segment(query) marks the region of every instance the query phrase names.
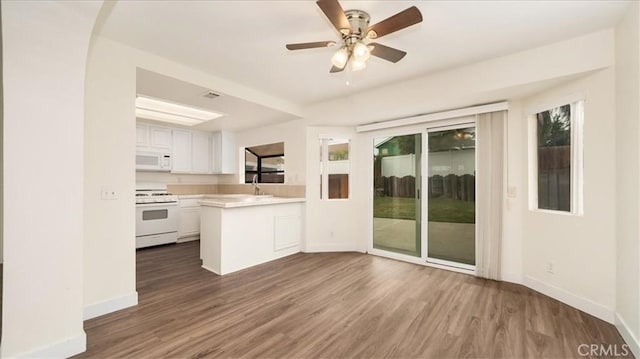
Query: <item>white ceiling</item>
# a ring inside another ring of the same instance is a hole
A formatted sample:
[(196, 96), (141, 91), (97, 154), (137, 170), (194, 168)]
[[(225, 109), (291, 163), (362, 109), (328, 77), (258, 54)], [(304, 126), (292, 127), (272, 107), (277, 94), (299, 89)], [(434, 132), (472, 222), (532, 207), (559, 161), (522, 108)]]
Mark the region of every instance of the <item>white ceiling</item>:
[(220, 130), (239, 131), (250, 128), (292, 120), (298, 117), (216, 91), (220, 96), (214, 99), (207, 98), (203, 96), (209, 89), (146, 70), (138, 68), (136, 72), (136, 90), (137, 94), (143, 95), (176, 103), (209, 110), (223, 114), (223, 117), (194, 126), (189, 128), (205, 131), (215, 131)]
[[(288, 100), (303, 105), (411, 78), (428, 73), (475, 62), (570, 38), (615, 25), (626, 9), (628, 2), (587, 0), (583, 1), (341, 1), (344, 10), (355, 8), (369, 12), (372, 24), (415, 4), (420, 9), (425, 19), (422, 23), (379, 39), (380, 43), (407, 51), (408, 55), (395, 65), (373, 57), (367, 69), (356, 73), (329, 74), (331, 49), (319, 49), (290, 52), (285, 49), (285, 43), (335, 40), (338, 35), (313, 1), (290, 1), (118, 1), (100, 31), (103, 36)], [(350, 77), (352, 86), (344, 84)]]

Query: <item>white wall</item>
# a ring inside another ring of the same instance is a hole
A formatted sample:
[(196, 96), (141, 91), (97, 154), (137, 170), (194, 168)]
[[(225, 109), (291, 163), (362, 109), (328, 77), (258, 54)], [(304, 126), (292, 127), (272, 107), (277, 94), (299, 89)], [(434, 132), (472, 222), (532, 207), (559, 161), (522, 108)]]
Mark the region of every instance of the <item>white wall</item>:
[(85, 68), (91, 32), (102, 1), (80, 2), (30, 1), (2, 1), (4, 100), (4, 244), (5, 256), (3, 290), (2, 356), (67, 357), (84, 350), (86, 344), (82, 321), (83, 299), (83, 140)]
[[(527, 126), (522, 123), (526, 121), (528, 109), (546, 105), (555, 106), (559, 100), (578, 94), (583, 94), (585, 99), (584, 140), (584, 216), (578, 216), (529, 210), (527, 205), (521, 206), (524, 259), (523, 263), (524, 283), (533, 288), (612, 323), (616, 300), (615, 289), (616, 246), (615, 241), (616, 179), (615, 156), (615, 74), (612, 68), (595, 73), (583, 79), (560, 86), (524, 100), (523, 105), (524, 111), (516, 115), (521, 123), (520, 136), (513, 139), (518, 145), (513, 154), (518, 156), (523, 163), (527, 163)], [(518, 187), (519, 201), (527, 201), (527, 187)], [(553, 262), (554, 274), (547, 273), (546, 265)], [(526, 169), (520, 168), (519, 176), (535, 180), (527, 176)]]
[(506, 159), (505, 163), (506, 179), (505, 186), (515, 191), (515, 197), (505, 196), (503, 216), (503, 230), (501, 272), (501, 279), (507, 281), (515, 283), (522, 283), (523, 277), (523, 211), (527, 208), (526, 201), (527, 195), (526, 191), (527, 185), (527, 179), (525, 174), (527, 170), (527, 159), (526, 154), (523, 150), (521, 137), (526, 128), (526, 123), (522, 119), (523, 108), (521, 101), (509, 101), (507, 125), (506, 151)]
[(174, 174), (167, 172), (156, 172), (136, 171), (135, 176), (135, 182), (149, 183), (182, 184), (218, 184), (218, 175), (186, 174)]
[(640, 183), (639, 170), (640, 155), (638, 146), (640, 111), (640, 4), (634, 1), (625, 17), (616, 29), (616, 122), (616, 159), (615, 164), (617, 193), (616, 197), (617, 257), (616, 276), (617, 298), (616, 302), (617, 324), (626, 341), (635, 349), (634, 354), (640, 356), (640, 298), (639, 287), (640, 275), (639, 230), (640, 220), (638, 183)]
[[(134, 197), (136, 176), (135, 169), (135, 124), (136, 68), (131, 58), (114, 43), (94, 38), (88, 60), (86, 81), (85, 140), (84, 152), (85, 156), (85, 208), (84, 254), (85, 288), (84, 293), (85, 319), (137, 303), (135, 276), (135, 216)], [(101, 200), (100, 193), (103, 186), (115, 189), (119, 197), (114, 200)]]
[(306, 116), (309, 124), (319, 126), (346, 126), (414, 116), (427, 113), (522, 97), (523, 92), (539, 88), (541, 81), (560, 80), (564, 77), (580, 74), (610, 66), (614, 63), (613, 46), (613, 30), (609, 29), (568, 40), (473, 64), (428, 75), (344, 97), (319, 103), (308, 108)]
[[(3, 104), (3, 86), (0, 86), (0, 203), (4, 203), (3, 196), (4, 191), (3, 188), (3, 177), (4, 179), (3, 170), (3, 154), (4, 148), (3, 141), (4, 135), (3, 137), (4, 122), (3, 117), (4, 113)], [(4, 206), (0, 205), (0, 263), (3, 263), (4, 259), (3, 250), (3, 241), (4, 243), (3, 235), (4, 231), (3, 230), (4, 225), (3, 224), (4, 216), (3, 211), (3, 207)], [(2, 50), (3, 52), (1, 41), (2, 35), (1, 22), (0, 18), (0, 69), (2, 68), (2, 57), (3, 59)], [(0, 83), (3, 83), (3, 78), (1, 70), (0, 73)], [(2, 293), (0, 287), (0, 295)], [(1, 18), (1, 11), (0, 12), (0, 16)]]

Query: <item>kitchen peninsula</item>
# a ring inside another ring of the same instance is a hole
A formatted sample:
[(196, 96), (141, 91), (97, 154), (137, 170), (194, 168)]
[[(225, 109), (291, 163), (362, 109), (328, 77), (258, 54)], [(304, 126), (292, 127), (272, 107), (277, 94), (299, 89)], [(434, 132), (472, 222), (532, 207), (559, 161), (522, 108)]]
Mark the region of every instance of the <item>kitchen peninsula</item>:
[(302, 238), (303, 198), (291, 198), (267, 196), (239, 195), (220, 195), (207, 197), (201, 203), (201, 257), (203, 262), (202, 267), (219, 275), (223, 275), (269, 261), (299, 252)]

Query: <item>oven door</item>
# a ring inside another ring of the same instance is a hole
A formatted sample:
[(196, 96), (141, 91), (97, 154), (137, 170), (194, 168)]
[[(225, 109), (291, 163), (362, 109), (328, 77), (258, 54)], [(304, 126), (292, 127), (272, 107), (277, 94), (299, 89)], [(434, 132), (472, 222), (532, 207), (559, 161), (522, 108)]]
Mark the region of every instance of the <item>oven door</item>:
[(150, 203), (146, 204), (136, 204), (136, 236), (141, 236), (150, 235), (173, 232), (177, 232), (178, 226), (178, 208), (177, 203)]

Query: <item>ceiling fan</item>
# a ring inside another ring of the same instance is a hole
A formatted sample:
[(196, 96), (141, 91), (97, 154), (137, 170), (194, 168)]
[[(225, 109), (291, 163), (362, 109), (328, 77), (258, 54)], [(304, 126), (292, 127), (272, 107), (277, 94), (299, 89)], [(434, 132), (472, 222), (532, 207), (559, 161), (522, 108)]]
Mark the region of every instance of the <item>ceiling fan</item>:
[[(330, 70), (330, 74), (343, 71), (350, 59), (353, 72), (366, 68), (367, 59), (372, 55), (394, 63), (398, 62), (405, 56), (406, 52), (374, 42), (365, 43), (365, 40), (373, 40), (421, 22), (423, 17), (417, 7), (413, 6), (373, 25), (369, 26), (370, 15), (362, 10), (350, 10), (344, 11), (337, 0), (318, 0), (316, 3), (341, 35), (340, 48), (331, 58), (333, 66)], [(290, 44), (285, 45), (288, 50), (298, 50), (334, 46), (339, 42), (333, 41), (314, 42)]]

